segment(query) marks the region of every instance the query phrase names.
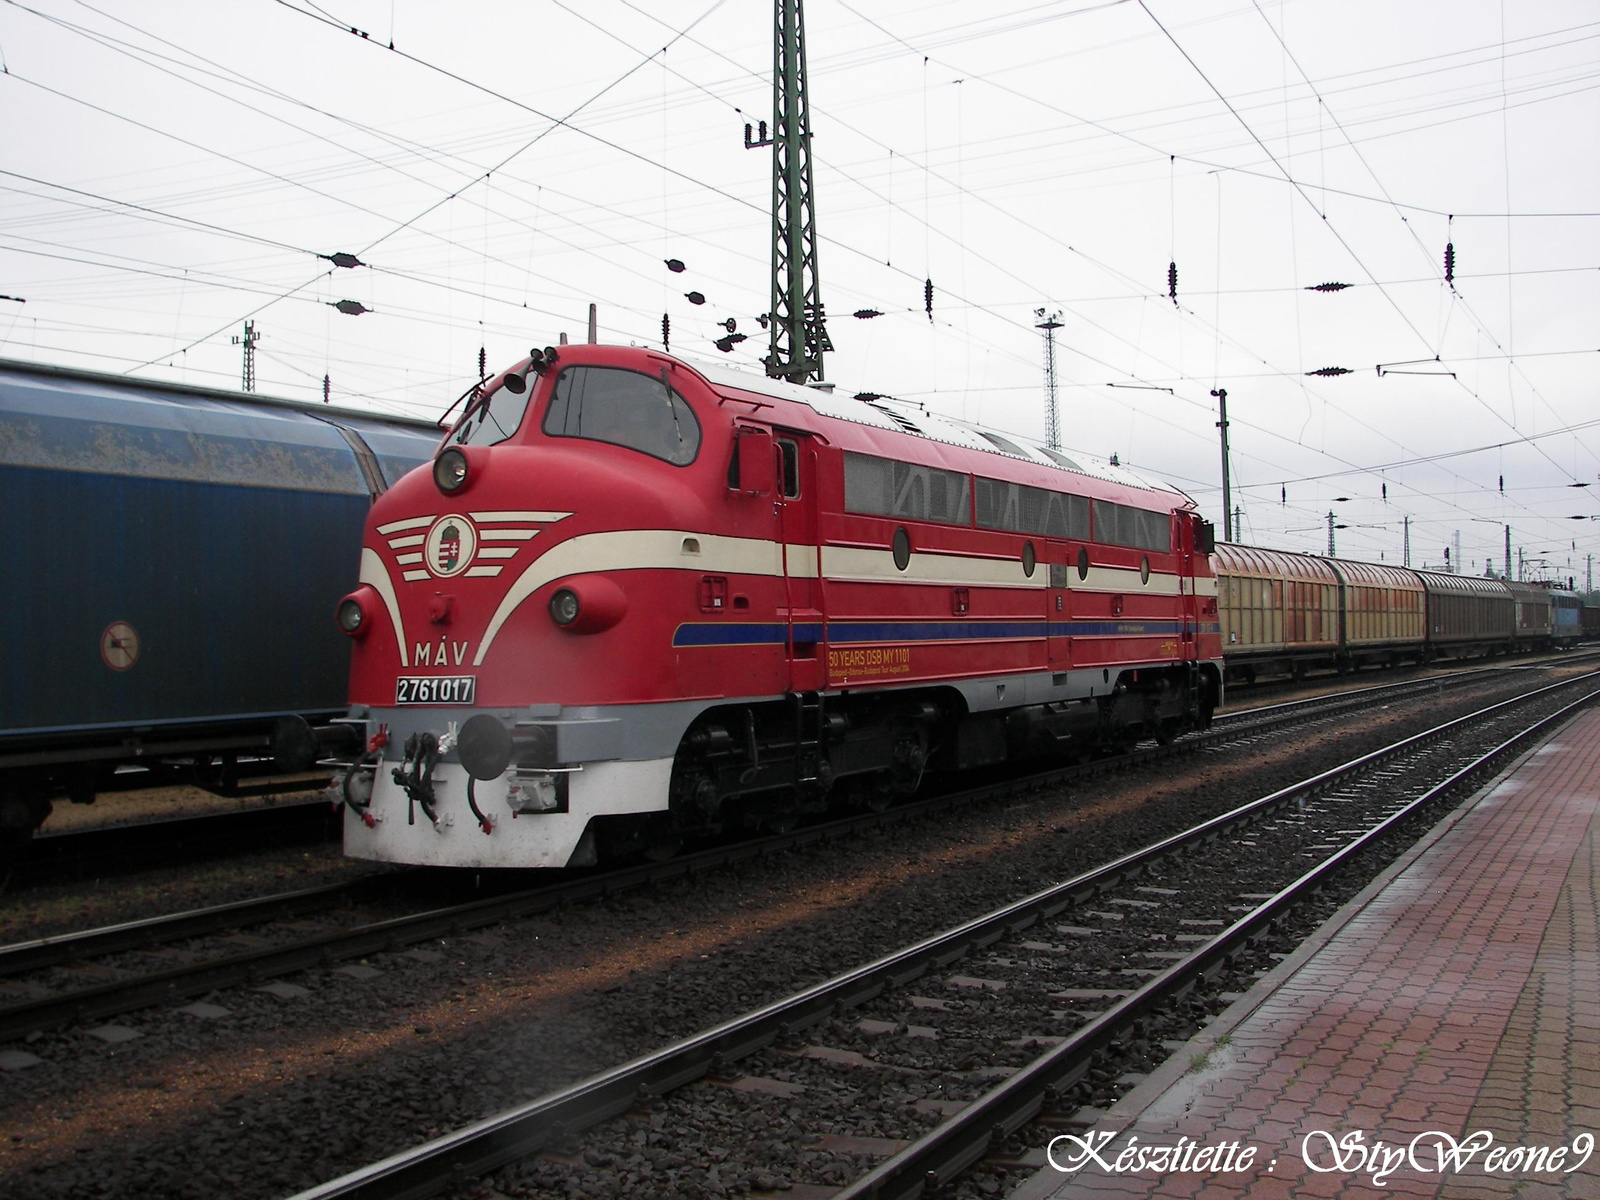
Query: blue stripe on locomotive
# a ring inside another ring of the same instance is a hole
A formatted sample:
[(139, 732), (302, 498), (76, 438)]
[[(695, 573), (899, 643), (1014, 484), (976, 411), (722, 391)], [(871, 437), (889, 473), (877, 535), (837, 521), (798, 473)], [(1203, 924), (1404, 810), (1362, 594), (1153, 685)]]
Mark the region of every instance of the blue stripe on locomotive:
[[(1088, 621), (1017, 621), (976, 619), (968, 621), (886, 622), (838, 621), (828, 623), (827, 637), (830, 644), (1008, 639), (1074, 636), (1085, 637), (1176, 636), (1182, 632), (1183, 622), (1165, 619)], [(789, 632), (783, 623), (704, 623), (681, 624), (674, 633), (673, 646), (786, 644)], [(821, 624), (796, 624), (794, 635), (800, 641), (822, 641)], [(1217, 633), (1220, 627), (1214, 623), (1203, 623), (1200, 632)]]

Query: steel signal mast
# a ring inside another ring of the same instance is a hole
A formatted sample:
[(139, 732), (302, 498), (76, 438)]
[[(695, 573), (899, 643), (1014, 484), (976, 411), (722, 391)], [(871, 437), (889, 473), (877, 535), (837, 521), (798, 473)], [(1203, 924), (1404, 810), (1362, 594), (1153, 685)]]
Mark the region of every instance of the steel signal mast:
[(1061, 449), (1055, 356), (1054, 331), (1062, 327), (1058, 312), (1050, 313), (1047, 317), (1045, 308), (1035, 309), (1035, 315), (1038, 319), (1035, 328), (1044, 331), (1044, 365), (1046, 400), (1046, 427), (1048, 448), (1057, 450)]
[(772, 265), (771, 350), (766, 360), (767, 375), (803, 384), (823, 378), (823, 354), (834, 349), (826, 331), (824, 309), (820, 299), (815, 234), (815, 213), (811, 169), (811, 136), (804, 42), (802, 0), (776, 0), (772, 137), (753, 142), (746, 133), (746, 147), (773, 145)]

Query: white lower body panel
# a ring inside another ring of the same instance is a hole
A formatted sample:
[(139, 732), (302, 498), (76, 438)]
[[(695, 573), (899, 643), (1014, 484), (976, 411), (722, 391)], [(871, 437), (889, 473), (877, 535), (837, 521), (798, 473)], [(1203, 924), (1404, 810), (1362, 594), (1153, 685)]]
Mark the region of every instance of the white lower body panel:
[(477, 782), (473, 796), (492, 826), (486, 835), (467, 805), (467, 773), (458, 763), (439, 763), (432, 779), (439, 825), (435, 826), (392, 778), (393, 763), (380, 763), (368, 812), (376, 823), (370, 827), (346, 806), (344, 828), (344, 852), (349, 857), (420, 865), (497, 868), (567, 866), (593, 816), (666, 811), (673, 759), (589, 763), (569, 774), (567, 812), (514, 814), (507, 801), (512, 776)]

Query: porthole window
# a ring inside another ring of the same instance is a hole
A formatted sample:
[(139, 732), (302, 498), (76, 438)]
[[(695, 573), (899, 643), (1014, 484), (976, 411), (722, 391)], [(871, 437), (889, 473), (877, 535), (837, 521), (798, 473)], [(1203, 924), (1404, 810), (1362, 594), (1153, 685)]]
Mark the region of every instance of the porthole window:
[(909, 536), (905, 528), (901, 527), (894, 532), (892, 543), (892, 555), (895, 566), (901, 571), (905, 571), (909, 564), (911, 549)]
[(1036, 555), (1034, 545), (1030, 540), (1024, 543), (1022, 554), (1022, 563), (1025, 576), (1031, 578), (1034, 573), (1036, 565)]
[(1150, 575), (1150, 563), (1148, 557), (1144, 556), (1141, 561), (1140, 573), (1142, 584), (1148, 584)]
[(1089, 572), (1089, 556), (1086, 548), (1080, 547), (1077, 559), (1077, 569), (1080, 580), (1086, 580)]

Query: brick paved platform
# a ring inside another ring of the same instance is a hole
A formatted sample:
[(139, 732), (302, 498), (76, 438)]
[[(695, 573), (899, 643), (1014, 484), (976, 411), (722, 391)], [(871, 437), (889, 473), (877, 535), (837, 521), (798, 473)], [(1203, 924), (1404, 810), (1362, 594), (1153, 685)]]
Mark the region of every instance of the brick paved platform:
[[(1111, 1110), (1095, 1130), (1116, 1135), (1098, 1154), (1109, 1165), (1127, 1148), (1182, 1147), (1184, 1139), (1209, 1153), (1186, 1169), (1117, 1173), (1090, 1161), (1072, 1173), (1046, 1168), (1012, 1194), (1015, 1200), (1277, 1200), (1312, 1196), (1354, 1200), (1391, 1196), (1465, 1200), (1600, 1200), (1600, 1147), (1574, 1172), (1583, 1138), (1600, 1139), (1600, 937), (1595, 918), (1600, 869), (1600, 711), (1590, 710), (1460, 808), (1195, 1040)], [(1437, 1167), (1440, 1137), (1430, 1131), (1491, 1143), (1458, 1172)], [(1366, 1149), (1368, 1162), (1349, 1152), (1341, 1170), (1334, 1159), (1334, 1138)], [(1387, 1156), (1415, 1144), (1416, 1162), (1370, 1160), (1377, 1142)], [(1056, 1163), (1081, 1161), (1081, 1149), (1058, 1140)], [(1529, 1163), (1527, 1156), (1564, 1147), (1565, 1158)]]

